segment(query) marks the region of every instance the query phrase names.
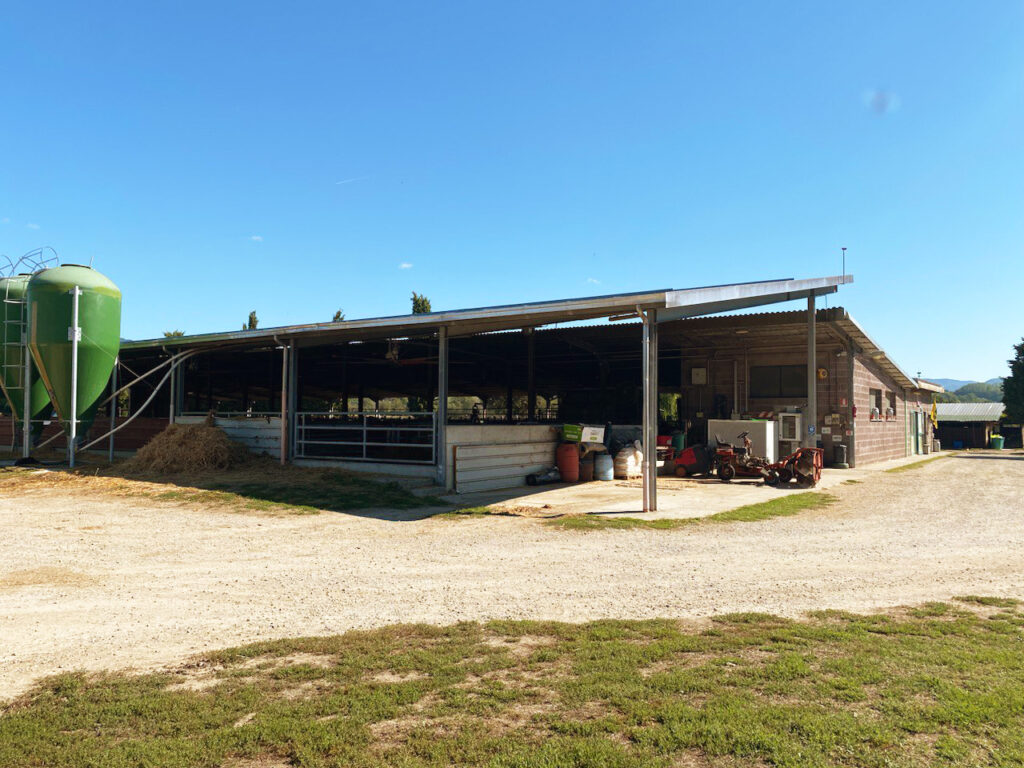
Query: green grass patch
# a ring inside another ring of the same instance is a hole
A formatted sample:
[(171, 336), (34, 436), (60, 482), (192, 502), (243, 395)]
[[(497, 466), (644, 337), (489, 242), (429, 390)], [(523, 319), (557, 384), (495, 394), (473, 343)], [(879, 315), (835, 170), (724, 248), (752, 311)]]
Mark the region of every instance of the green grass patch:
[(332, 637), (269, 641), (209, 654), (174, 671), (147, 675), (70, 673), (48, 678), (0, 711), (0, 764), (8, 768), (108, 768), (142, 765), (183, 768), (247, 765), (325, 767), (437, 766), (666, 768), (678, 765), (867, 767), (1013, 765), (1024, 764), (1024, 616), (1016, 604), (993, 614), (985, 597), (970, 607), (933, 603), (916, 610), (867, 615), (825, 610), (802, 621), (751, 612), (721, 616), (703, 631), (671, 620), (593, 622), (585, 624), (506, 621), (438, 627), (405, 625)]
[(608, 529), (631, 529), (642, 528), (658, 530), (672, 530), (696, 525), (732, 522), (754, 522), (781, 516), (794, 515), (806, 510), (827, 507), (837, 500), (830, 494), (815, 492), (806, 492), (779, 496), (768, 501), (744, 506), (699, 518), (672, 518), (646, 519), (624, 516), (607, 516), (590, 514), (576, 515), (567, 515), (545, 521), (546, 525), (569, 530), (586, 531)]
[(937, 461), (947, 458), (949, 456), (943, 455), (895, 467), (885, 470), (888, 473), (897, 473), (916, 469), (936, 461)]

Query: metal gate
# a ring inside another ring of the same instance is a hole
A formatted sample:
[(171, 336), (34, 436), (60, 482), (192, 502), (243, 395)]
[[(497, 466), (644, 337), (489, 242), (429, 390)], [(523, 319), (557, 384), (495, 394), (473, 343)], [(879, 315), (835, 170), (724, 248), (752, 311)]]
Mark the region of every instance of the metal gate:
[(386, 463), (434, 465), (436, 457), (436, 415), (431, 412), (297, 412), (295, 416), (294, 437), (294, 457), (301, 459), (324, 459)]

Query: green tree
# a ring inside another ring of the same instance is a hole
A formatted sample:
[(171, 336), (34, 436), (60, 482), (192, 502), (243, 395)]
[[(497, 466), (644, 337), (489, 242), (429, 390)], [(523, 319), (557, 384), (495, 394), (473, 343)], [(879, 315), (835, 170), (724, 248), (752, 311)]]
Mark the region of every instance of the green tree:
[(257, 329), (258, 325), (258, 319), (257, 315), (255, 311), (250, 311), (248, 318), (247, 323), (242, 325), (242, 330), (253, 330)]
[(423, 295), (412, 292), (412, 314), (426, 314), (432, 311), (430, 299)]
[(170, 331), (166, 331), (162, 334), (166, 338), (181, 337), (185, 335), (185, 332), (180, 330), (174, 330)]
[(345, 320), (345, 315), (343, 309), (338, 309), (334, 314), (332, 322), (341, 322)]
[(1013, 423), (1024, 423), (1024, 337), (1020, 344), (1014, 345), (1015, 354), (1014, 358), (1008, 361), (1010, 368), (1010, 375), (1004, 379), (1002, 387), (1003, 392), (1002, 401), (1004, 403), (1008, 420)]
[(961, 398), (961, 402), (1000, 402), (1002, 397), (1001, 387), (997, 384), (991, 384), (983, 382), (974, 382), (976, 383), (967, 384), (956, 390), (956, 394)]

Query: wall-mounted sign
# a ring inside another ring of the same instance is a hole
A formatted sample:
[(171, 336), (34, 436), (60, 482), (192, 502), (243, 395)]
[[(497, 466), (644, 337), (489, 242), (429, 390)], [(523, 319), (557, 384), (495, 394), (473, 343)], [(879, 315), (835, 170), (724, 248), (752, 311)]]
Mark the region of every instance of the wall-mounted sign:
[(707, 369), (703, 367), (695, 367), (691, 369), (691, 384), (698, 386), (702, 386), (707, 384)]

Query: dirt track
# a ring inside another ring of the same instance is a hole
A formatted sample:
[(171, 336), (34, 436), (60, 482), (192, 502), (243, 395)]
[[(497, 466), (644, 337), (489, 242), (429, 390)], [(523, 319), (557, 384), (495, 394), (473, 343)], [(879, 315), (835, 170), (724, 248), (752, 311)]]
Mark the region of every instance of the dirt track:
[(194, 652), (275, 637), (334, 633), (396, 622), (447, 622), (505, 617), (577, 620), (663, 616), (686, 617), (751, 610), (793, 615), (823, 607), (864, 610), (973, 593), (1024, 597), (1024, 454), (952, 457), (898, 474), (877, 473), (863, 483), (832, 489), (841, 502), (825, 511), (755, 523), (696, 526), (676, 531), (631, 530), (584, 533), (547, 529), (539, 521), (505, 517), (450, 520), (395, 521), (328, 513), (310, 517), (268, 517), (153, 505), (120, 499), (78, 498), (53, 489), (0, 501), (0, 699), (20, 693), (37, 677), (71, 669), (148, 668), (173, 663)]

